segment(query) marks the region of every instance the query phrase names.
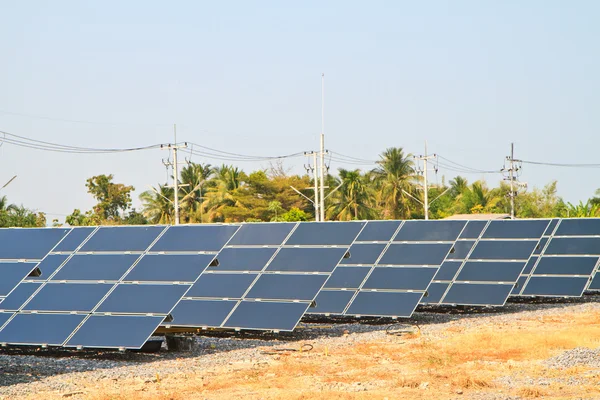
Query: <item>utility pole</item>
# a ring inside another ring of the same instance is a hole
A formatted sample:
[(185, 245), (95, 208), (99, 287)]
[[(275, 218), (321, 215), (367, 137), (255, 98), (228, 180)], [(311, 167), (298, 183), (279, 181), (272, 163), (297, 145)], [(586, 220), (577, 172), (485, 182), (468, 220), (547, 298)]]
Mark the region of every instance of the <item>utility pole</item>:
[(506, 159), (510, 165), (507, 169), (505, 165), (505, 167), (501, 170), (508, 173), (508, 177), (504, 180), (509, 180), (510, 184), (510, 191), (508, 195), (510, 197), (511, 209), (511, 219), (515, 219), (515, 199), (517, 192), (515, 189), (515, 185), (522, 187), (526, 187), (526, 184), (521, 183), (517, 182), (517, 178), (516, 174), (521, 168), (516, 164), (522, 161), (514, 158), (514, 143), (511, 143), (511, 149), (510, 156), (507, 156)]
[(322, 119), (321, 124), (320, 147), (320, 179), (321, 183), (320, 192), (320, 204), (319, 208), (320, 214), (320, 221), (325, 221), (325, 209), (324, 205), (325, 195), (324, 191), (325, 187), (325, 182), (324, 178), (325, 174), (325, 163), (324, 134), (324, 73), (322, 73)]
[(425, 142), (425, 154), (423, 155), (413, 157), (418, 161), (423, 161), (423, 169), (422, 171), (424, 180), (423, 187), (424, 195), (424, 199), (423, 203), (425, 220), (429, 220), (429, 212), (428, 189), (428, 168), (427, 161), (430, 159), (434, 159), (438, 156), (436, 154), (428, 155), (427, 152), (427, 142)]
[(306, 198), (313, 204), (315, 212), (315, 220), (317, 223), (320, 219), (319, 206), (319, 182), (318, 175), (317, 156), (317, 152), (313, 151), (303, 153), (307, 156), (312, 155), (313, 161), (312, 167), (310, 164), (304, 166), (308, 174), (310, 170), (313, 174), (314, 188), (313, 186), (314, 194), (314, 201), (307, 197), (303, 194), (296, 188), (292, 187), (292, 189)]
[(177, 141), (176, 124), (174, 124), (174, 143), (166, 145), (167, 146), (161, 145), (161, 149), (168, 149), (172, 150), (173, 154), (173, 163), (163, 163), (168, 166), (172, 166), (173, 168), (174, 186), (174, 225), (179, 225), (180, 221), (179, 212), (179, 206), (178, 191), (179, 187), (178, 176), (178, 171), (177, 150), (180, 148), (187, 148), (187, 143), (181, 144), (183, 145), (178, 145)]

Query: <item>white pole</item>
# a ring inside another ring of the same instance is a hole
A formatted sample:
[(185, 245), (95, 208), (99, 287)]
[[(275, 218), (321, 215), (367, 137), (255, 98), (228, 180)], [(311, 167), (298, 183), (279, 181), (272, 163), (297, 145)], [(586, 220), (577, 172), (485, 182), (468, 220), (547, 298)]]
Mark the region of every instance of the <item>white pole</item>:
[(322, 73), (322, 121), (320, 141), (320, 178), (321, 182), (320, 193), (320, 221), (325, 221), (325, 210), (324, 201), (325, 197), (324, 192), (325, 183), (324, 179), (325, 173), (325, 164), (324, 159), (325, 155), (324, 144), (324, 73)]
[(176, 128), (176, 124), (174, 124), (174, 140), (175, 140), (173, 148), (173, 158), (174, 166), (173, 164), (174, 176), (174, 203), (175, 219), (174, 224), (178, 226), (180, 222), (179, 211), (178, 186), (178, 172), (177, 149), (177, 143)]
[(315, 217), (315, 221), (319, 221), (320, 220), (319, 209), (319, 198), (318, 181), (319, 181), (318, 177), (317, 154), (316, 152), (313, 152), (313, 163), (314, 169), (313, 167), (314, 189), (314, 199)]
[(428, 193), (427, 166), (427, 142), (425, 142), (425, 154), (423, 159), (424, 165), (424, 208), (425, 220), (429, 219), (428, 211), (429, 211), (428, 197)]

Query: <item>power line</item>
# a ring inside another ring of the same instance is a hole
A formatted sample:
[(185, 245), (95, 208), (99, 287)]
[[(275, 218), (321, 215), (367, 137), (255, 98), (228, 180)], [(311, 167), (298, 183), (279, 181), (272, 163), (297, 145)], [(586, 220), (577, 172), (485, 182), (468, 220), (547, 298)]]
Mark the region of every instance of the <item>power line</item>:
[(73, 146), (61, 144), (38, 140), (14, 134), (4, 131), (0, 131), (0, 143), (10, 144), (21, 147), (47, 151), (66, 153), (91, 154), (100, 154), (113, 153), (128, 152), (155, 149), (160, 148), (160, 144), (146, 146), (127, 148), (97, 148)]
[(519, 160), (521, 163), (526, 164), (538, 165), (547, 166), (563, 167), (578, 168), (599, 168), (600, 164), (586, 163), (558, 163), (544, 162), (525, 160)]

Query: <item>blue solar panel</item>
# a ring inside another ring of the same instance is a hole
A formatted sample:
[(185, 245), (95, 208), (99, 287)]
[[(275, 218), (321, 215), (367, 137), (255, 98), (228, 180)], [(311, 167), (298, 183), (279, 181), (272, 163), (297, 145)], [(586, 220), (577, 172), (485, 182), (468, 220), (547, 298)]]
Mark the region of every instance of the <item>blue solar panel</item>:
[(458, 282), (451, 285), (443, 300), (443, 304), (455, 304), (478, 305), (493, 305), (500, 306), (504, 305), (513, 288), (514, 284), (499, 284), (495, 283), (483, 284), (476, 284), (460, 283)]
[(397, 242), (400, 241), (452, 241), (456, 240), (467, 222), (461, 221), (456, 220), (450, 221), (422, 221), (414, 220), (405, 222), (393, 240)]
[(525, 267), (525, 262), (507, 262), (489, 261), (483, 262), (471, 261), (467, 261), (463, 266), (456, 278), (457, 281), (468, 281), (491, 282), (516, 282), (516, 281)]
[(368, 274), (371, 270), (371, 267), (337, 267), (331, 276), (327, 281), (324, 288), (353, 288), (358, 289), (361, 285)]
[(39, 260), (45, 257), (70, 230), (61, 228), (60, 229), (36, 228), (5, 228), (0, 230), (0, 259), (15, 260)]
[(476, 245), (468, 259), (499, 260), (528, 260), (537, 244), (535, 241), (479, 241)]
[(600, 236), (600, 219), (592, 218), (578, 218), (576, 219), (563, 219), (553, 235), (557, 236)]
[(510, 239), (540, 238), (543, 234), (551, 220), (497, 220), (495, 221), (491, 221), (481, 238)]
[(122, 226), (108, 227), (102, 226), (87, 241), (80, 249), (84, 252), (124, 252), (128, 251), (137, 252), (145, 251), (165, 228), (161, 226)]
[(348, 305), (355, 293), (355, 291), (334, 290), (322, 290), (318, 295), (315, 301), (317, 307), (309, 309), (310, 314), (342, 314)]
[(447, 289), (450, 285), (450, 283), (440, 283), (434, 282), (429, 285), (426, 295), (421, 300), (421, 304), (438, 304), (441, 300)]
[(382, 290), (418, 290), (425, 291), (431, 282), (438, 268), (404, 267), (390, 267), (388, 268), (375, 268), (367, 280), (361, 288), (365, 290), (373, 289)]
[(423, 295), (423, 293), (411, 292), (359, 292), (347, 311), (344, 315), (367, 316), (410, 317)]
[(72, 283), (74, 284), (52, 283), (48, 283), (25, 305), (24, 310), (48, 311), (61, 312), (91, 312), (113, 286), (113, 284), (100, 284), (96, 283), (90, 284)]
[(40, 345), (61, 346), (85, 317), (85, 315), (71, 314), (36, 314), (18, 313), (14, 317), (0, 332), (0, 343), (8, 343), (16, 345)]
[(67, 255), (50, 254), (40, 262), (37, 267), (40, 271), (42, 273), (38, 276), (27, 277), (32, 280), (46, 280), (66, 261), (69, 256)]
[(332, 272), (347, 252), (345, 248), (282, 248), (267, 268), (267, 271), (306, 272)]
[(319, 223), (300, 223), (285, 244), (289, 245), (349, 245), (353, 242), (364, 226), (366, 222), (321, 222)]
[(356, 240), (359, 241), (380, 241), (387, 242), (391, 240), (398, 228), (403, 221), (369, 221), (366, 226), (365, 226)]
[[(0, 311), (9, 310), (16, 311), (23, 305), (26, 300), (30, 298), (33, 293), (41, 286), (41, 283), (35, 282), (22, 282), (11, 292), (9, 296), (4, 299), (0, 304)], [(2, 324), (0, 322), (0, 327)]]
[(257, 276), (256, 274), (212, 274), (203, 274), (186, 294), (186, 297), (223, 298), (241, 298), (248, 289)]
[(71, 338), (65, 346), (69, 347), (110, 348), (140, 349), (165, 318), (164, 317), (138, 316), (107, 316), (91, 315)]
[(189, 288), (189, 285), (125, 284), (119, 284), (99, 306), (96, 312), (113, 313), (129, 313), (152, 314), (168, 314), (175, 306)]
[(236, 225), (190, 225), (188, 226), (174, 226), (169, 228), (151, 248), (151, 252), (218, 252), (229, 241), (240, 227)]
[(181, 300), (172, 312), (173, 321), (167, 324), (174, 326), (210, 327), (220, 327), (232, 310), (238, 303), (238, 301), (210, 300)]
[(343, 264), (356, 265), (373, 265), (378, 259), (382, 253), (386, 246), (386, 244), (355, 244), (350, 247), (350, 258), (343, 260)]
[(545, 250), (544, 254), (549, 255), (600, 255), (600, 238), (595, 237), (579, 238), (559, 238), (553, 237)]
[(218, 263), (218, 271), (261, 271), (273, 256), (277, 250), (276, 248), (225, 248), (217, 255)]
[(296, 225), (296, 223), (259, 223), (255, 224), (248, 224), (242, 225), (240, 229), (235, 234), (228, 244), (233, 245), (278, 245), (282, 244), (292, 230)]
[(461, 234), (458, 238), (465, 239), (476, 239), (480, 237), (481, 233), (488, 223), (488, 221), (468, 221), (468, 222)]
[(589, 277), (572, 277), (550, 276), (531, 276), (522, 292), (523, 295), (528, 296), (550, 296), (555, 297), (559, 296), (570, 297), (581, 297), (589, 281)]
[(312, 301), (323, 286), (328, 277), (327, 275), (300, 275), (278, 274), (263, 274), (256, 282), (246, 296), (246, 298), (259, 299), (286, 300)]
[(52, 280), (95, 280), (93, 281), (106, 280), (115, 281), (120, 279), (139, 257), (139, 255), (123, 254), (116, 255), (110, 254), (105, 254), (101, 255), (95, 254), (91, 255), (85, 254), (80, 255), (78, 254), (69, 259), (65, 265), (52, 277)]
[(452, 248), (452, 244), (427, 244), (404, 243), (400, 244), (391, 244), (382, 257), (379, 262), (380, 265), (434, 265), (439, 266)]

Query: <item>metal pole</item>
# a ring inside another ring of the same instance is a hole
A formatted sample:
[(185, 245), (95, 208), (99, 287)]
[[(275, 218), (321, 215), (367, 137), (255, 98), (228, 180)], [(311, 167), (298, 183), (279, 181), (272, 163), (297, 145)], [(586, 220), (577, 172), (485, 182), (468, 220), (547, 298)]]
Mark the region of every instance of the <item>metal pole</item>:
[(320, 141), (320, 179), (321, 183), (320, 192), (320, 221), (325, 221), (325, 208), (324, 204), (325, 196), (324, 192), (325, 184), (324, 178), (325, 164), (324, 159), (325, 155), (324, 144), (324, 73), (322, 73), (322, 121)]
[(427, 167), (427, 142), (425, 142), (425, 155), (423, 159), (424, 165), (424, 208), (425, 220), (429, 219), (428, 213), (429, 209), (428, 198), (428, 187), (427, 172), (428, 174)]
[(511, 219), (515, 219), (515, 204), (514, 197), (515, 199), (514, 187), (514, 143), (511, 143), (510, 169), (510, 188), (511, 210)]
[(314, 190), (314, 199), (315, 217), (315, 221), (319, 221), (320, 220), (319, 209), (319, 198), (318, 181), (319, 181), (318, 177), (317, 154), (316, 152), (313, 152), (313, 162), (314, 168), (313, 168)]
[(179, 211), (178, 186), (178, 172), (177, 149), (176, 125), (176, 124), (174, 124), (174, 136), (173, 157), (173, 161), (174, 167), (173, 165), (174, 175), (174, 203), (175, 219), (174, 224), (178, 226), (180, 222)]

